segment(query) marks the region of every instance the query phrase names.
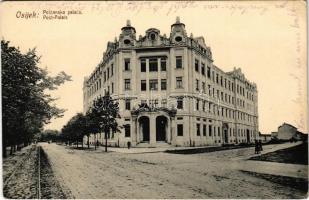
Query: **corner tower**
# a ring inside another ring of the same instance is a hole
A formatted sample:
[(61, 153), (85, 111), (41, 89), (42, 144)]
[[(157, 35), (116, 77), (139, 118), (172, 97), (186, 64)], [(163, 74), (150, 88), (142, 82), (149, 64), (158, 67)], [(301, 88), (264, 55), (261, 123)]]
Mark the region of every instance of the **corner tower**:
[(170, 38), (172, 44), (183, 43), (185, 43), (187, 39), (187, 34), (185, 28), (185, 24), (181, 23), (179, 17), (177, 17), (175, 23), (171, 25), (171, 29)]
[(127, 22), (126, 26), (122, 27), (121, 31), (122, 31), (119, 37), (120, 48), (121, 47), (125, 47), (134, 46), (136, 39), (136, 32), (135, 28), (131, 26), (131, 24), (130, 20), (127, 20)]

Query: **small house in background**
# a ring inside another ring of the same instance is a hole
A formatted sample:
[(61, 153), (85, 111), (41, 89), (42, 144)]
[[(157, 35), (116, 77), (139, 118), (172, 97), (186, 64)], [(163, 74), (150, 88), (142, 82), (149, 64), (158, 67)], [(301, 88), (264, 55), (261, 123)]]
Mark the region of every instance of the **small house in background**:
[(278, 132), (271, 132), (272, 138), (276, 138), (276, 139), (285, 141), (292, 140), (302, 140), (306, 134), (301, 133), (303, 132), (298, 131), (296, 127), (292, 125), (287, 123), (283, 123), (282, 125), (278, 127)]
[(278, 132), (271, 132), (271, 138), (277, 138), (278, 136)]
[(259, 139), (263, 142), (269, 142), (271, 140), (272, 136), (271, 134), (263, 134), (259, 132)]

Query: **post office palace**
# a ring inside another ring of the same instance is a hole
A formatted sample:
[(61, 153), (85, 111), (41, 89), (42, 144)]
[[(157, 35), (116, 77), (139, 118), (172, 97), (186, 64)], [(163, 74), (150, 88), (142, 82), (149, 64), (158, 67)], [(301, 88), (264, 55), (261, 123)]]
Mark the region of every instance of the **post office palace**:
[[(114, 100), (119, 102), (120, 116), (119, 123), (122, 127), (118, 133), (110, 133), (107, 143), (112, 146), (126, 147), (129, 140), (133, 147), (146, 146), (153, 147), (165, 145), (169, 146), (195, 146), (250, 143), (258, 138), (258, 96), (256, 84), (246, 79), (240, 68), (234, 68), (229, 72), (224, 72), (214, 64), (211, 48), (206, 45), (203, 37), (196, 37), (187, 34), (185, 24), (177, 17), (176, 22), (171, 27), (169, 37), (155, 28), (150, 28), (146, 31), (144, 36), (136, 36), (136, 30), (128, 19), (126, 26), (122, 27), (119, 37), (108, 43), (102, 59), (90, 76), (85, 77), (83, 87), (83, 108), (85, 112), (89, 109), (96, 98), (103, 96), (108, 92)], [(95, 140), (103, 143), (104, 135), (97, 134), (96, 139), (93, 135), (90, 140), (93, 144)]]

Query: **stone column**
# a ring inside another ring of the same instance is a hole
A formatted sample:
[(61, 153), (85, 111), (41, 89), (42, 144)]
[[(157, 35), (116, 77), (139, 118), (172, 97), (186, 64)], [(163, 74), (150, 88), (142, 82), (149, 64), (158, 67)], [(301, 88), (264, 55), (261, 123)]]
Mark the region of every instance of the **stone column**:
[(136, 146), (137, 142), (136, 126), (136, 119), (134, 118), (132, 118), (131, 125), (131, 129), (130, 127), (131, 131), (131, 140), (132, 146)]
[(139, 128), (139, 126), (138, 121), (136, 117), (134, 121), (135, 126), (134, 133), (136, 136), (136, 143), (137, 145), (140, 141)]
[(171, 143), (172, 139), (172, 137), (171, 132), (172, 134), (171, 127), (172, 123), (171, 118), (170, 116), (167, 121), (166, 134), (166, 139), (167, 143)]
[(170, 125), (171, 129), (170, 127), (171, 133), (170, 133), (171, 135), (171, 143), (172, 145), (176, 145), (176, 124), (175, 117), (171, 117), (171, 123)]
[(150, 115), (149, 120), (150, 118), (150, 140), (149, 142), (151, 147), (155, 147), (156, 143), (156, 119), (154, 115)]

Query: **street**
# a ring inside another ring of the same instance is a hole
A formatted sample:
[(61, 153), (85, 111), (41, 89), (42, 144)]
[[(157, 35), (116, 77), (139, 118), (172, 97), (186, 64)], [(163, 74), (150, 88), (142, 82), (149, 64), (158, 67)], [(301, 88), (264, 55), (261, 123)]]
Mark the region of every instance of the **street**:
[[(241, 171), (246, 167), (246, 161), (242, 159), (253, 153), (251, 148), (247, 148), (199, 154), (189, 155), (170, 154), (162, 152), (129, 154), (116, 152), (103, 152), (103, 147), (96, 151), (90, 150), (72, 150), (65, 146), (53, 144), (42, 143), (41, 145), (46, 153), (56, 177), (67, 194), (70, 193), (72, 198), (304, 198), (305, 192), (260, 178), (252, 176)], [(270, 148), (275, 148), (272, 144), (264, 147), (265, 151)]]

